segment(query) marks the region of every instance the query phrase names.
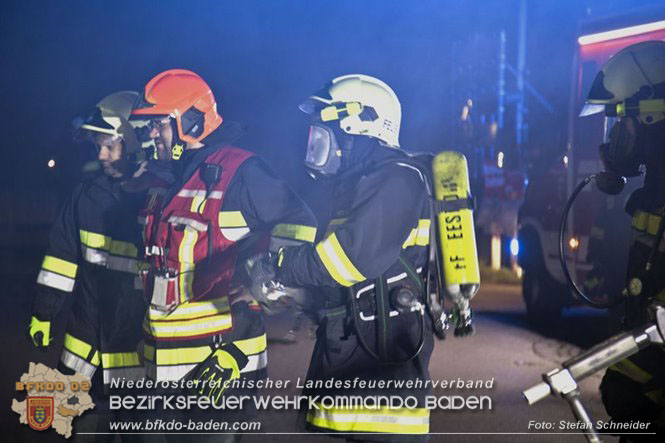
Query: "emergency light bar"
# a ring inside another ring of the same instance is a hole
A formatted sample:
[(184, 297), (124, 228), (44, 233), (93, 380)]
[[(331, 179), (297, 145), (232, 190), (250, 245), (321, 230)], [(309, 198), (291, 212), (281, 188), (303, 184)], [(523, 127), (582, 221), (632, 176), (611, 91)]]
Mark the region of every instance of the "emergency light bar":
[(665, 20), (661, 21), (644, 24), (603, 32), (581, 36), (578, 39), (578, 43), (583, 46), (596, 43), (617, 39), (619, 38), (632, 36), (655, 31), (665, 29)]

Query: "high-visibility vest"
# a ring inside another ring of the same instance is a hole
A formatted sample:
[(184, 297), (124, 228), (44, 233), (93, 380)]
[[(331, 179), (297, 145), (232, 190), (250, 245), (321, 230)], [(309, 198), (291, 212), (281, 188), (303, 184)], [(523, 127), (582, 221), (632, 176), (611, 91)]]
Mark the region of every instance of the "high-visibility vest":
[[(149, 202), (151, 206), (145, 213), (145, 233), (146, 257), (150, 265), (149, 272), (145, 273), (146, 296), (151, 299), (156, 291), (162, 293), (167, 305), (175, 307), (189, 301), (205, 301), (227, 296), (237, 259), (237, 240), (227, 238), (220, 227), (220, 212), (226, 192), (238, 168), (254, 154), (237, 148), (226, 147), (211, 154), (202, 164), (211, 164), (221, 167), (221, 178), (207, 189), (201, 175), (200, 167), (169, 201), (163, 201), (163, 197), (158, 196)], [(203, 335), (214, 335), (221, 331), (215, 331)]]

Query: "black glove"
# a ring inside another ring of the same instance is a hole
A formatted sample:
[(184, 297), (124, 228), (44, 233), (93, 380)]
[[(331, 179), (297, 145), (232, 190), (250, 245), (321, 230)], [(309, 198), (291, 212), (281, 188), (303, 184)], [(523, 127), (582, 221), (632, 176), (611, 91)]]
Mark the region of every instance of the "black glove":
[(264, 309), (269, 314), (278, 312), (289, 306), (285, 299), (286, 291), (282, 284), (276, 281), (277, 275), (277, 265), (278, 255), (271, 253), (264, 253), (246, 260), (245, 264), (245, 268), (251, 282), (249, 289), (252, 296)]

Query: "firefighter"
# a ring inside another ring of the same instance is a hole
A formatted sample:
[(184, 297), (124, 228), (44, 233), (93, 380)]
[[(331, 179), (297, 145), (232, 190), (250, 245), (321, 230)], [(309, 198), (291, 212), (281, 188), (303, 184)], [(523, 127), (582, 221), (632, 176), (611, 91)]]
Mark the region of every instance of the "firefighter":
[[(629, 46), (618, 53), (605, 64), (593, 83), (582, 116), (605, 110), (605, 116), (619, 118), (610, 131), (608, 142), (600, 146), (600, 154), (605, 170), (599, 174), (597, 182), (599, 188), (606, 193), (615, 194), (621, 191), (626, 177), (638, 177), (643, 166), (646, 171), (642, 187), (632, 193), (625, 206), (626, 212), (633, 218), (624, 296), (624, 316), (623, 325), (627, 330), (649, 322), (647, 306), (654, 301), (665, 302), (665, 259), (663, 238), (665, 203), (665, 41), (648, 41)], [(615, 422), (638, 420), (652, 423), (648, 431), (665, 433), (665, 354), (662, 347), (651, 347), (608, 368), (601, 384), (602, 398), (608, 413)], [(622, 441), (628, 441), (636, 436), (622, 436)]]
[(236, 271), (236, 265), (246, 254), (314, 241), (317, 226), (313, 214), (285, 183), (274, 174), (265, 162), (252, 153), (224, 143), (226, 130), (214, 96), (207, 83), (196, 73), (181, 69), (171, 69), (157, 75), (147, 83), (132, 112), (134, 118), (150, 119), (150, 135), (158, 151), (172, 152), (171, 164), (174, 178), (162, 199), (152, 201), (144, 213), (144, 232), (149, 270), (144, 276), (146, 295), (150, 303), (145, 322), (145, 357), (148, 376), (159, 381), (175, 381), (190, 377), (197, 382), (197, 392), (219, 402), (224, 388), (210, 381), (253, 380), (266, 377), (266, 336), (260, 307), (242, 287), (247, 284), (246, 275)]
[[(338, 433), (352, 441), (424, 441), (429, 430), (429, 414), (423, 399), (431, 391), (416, 384), (409, 389), (396, 387), (393, 382), (408, 381), (422, 383), (429, 379), (428, 365), (433, 348), (432, 324), (424, 312), (423, 270), (428, 260), (427, 248), (430, 238), (430, 209), (423, 172), (406, 153), (400, 150), (398, 140), (401, 118), (401, 105), (393, 90), (381, 80), (365, 75), (354, 74), (338, 77), (299, 106), (311, 118), (305, 164), (313, 177), (330, 181), (333, 185), (332, 218), (322, 239), (317, 244), (283, 248), (278, 255), (249, 262), (250, 275), (258, 282), (270, 277), (286, 287), (318, 287), (317, 295), (325, 307), (307, 377), (313, 387), (304, 389), (309, 398), (331, 396), (341, 401), (358, 396), (395, 396), (403, 399), (411, 395), (417, 403), (365, 408), (357, 405), (347, 408), (320, 404), (310, 410), (301, 410), (300, 424), (312, 432)], [(339, 388), (316, 386), (330, 381), (343, 383)]]
[(114, 377), (132, 379), (142, 378), (144, 372), (136, 350), (142, 337), (141, 328), (145, 307), (138, 277), (140, 241), (140, 230), (135, 217), (144, 197), (123, 192), (120, 184), (133, 173), (140, 150), (140, 145), (128, 121), (131, 107), (137, 96), (136, 92), (124, 91), (109, 95), (98, 104), (95, 110), (80, 128), (80, 132), (88, 135), (98, 148), (98, 156), (101, 172), (78, 185), (61, 210), (51, 231), (48, 250), (37, 278), (37, 290), (29, 332), (33, 344), (38, 347), (48, 347), (52, 340), (50, 324), (70, 294), (76, 294), (64, 339), (64, 346), (59, 364), (60, 371), (70, 374), (76, 372), (91, 378), (102, 368), (101, 378), (106, 388)]

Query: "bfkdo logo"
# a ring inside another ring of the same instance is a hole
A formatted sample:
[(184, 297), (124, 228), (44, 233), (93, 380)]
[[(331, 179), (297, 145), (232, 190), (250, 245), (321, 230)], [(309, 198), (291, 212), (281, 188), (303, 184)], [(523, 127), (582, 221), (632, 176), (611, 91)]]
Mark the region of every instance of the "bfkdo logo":
[(54, 397), (27, 397), (27, 407), (28, 411), (27, 418), (29, 426), (35, 430), (40, 431), (48, 429), (52, 424), (54, 416)]

